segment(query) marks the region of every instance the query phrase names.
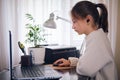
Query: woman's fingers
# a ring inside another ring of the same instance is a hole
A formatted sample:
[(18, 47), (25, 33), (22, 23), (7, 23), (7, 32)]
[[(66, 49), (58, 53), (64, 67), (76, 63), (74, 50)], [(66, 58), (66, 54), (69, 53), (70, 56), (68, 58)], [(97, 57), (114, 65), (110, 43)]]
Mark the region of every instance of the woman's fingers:
[(64, 59), (62, 63), (58, 65), (62, 67), (66, 67), (70, 66), (70, 62), (69, 61)]
[(52, 64), (56, 64), (60, 62), (63, 62), (63, 59), (59, 59)]
[(67, 60), (63, 58), (59, 59), (52, 64), (63, 67), (64, 66), (65, 67), (66, 66), (70, 66), (70, 62)]

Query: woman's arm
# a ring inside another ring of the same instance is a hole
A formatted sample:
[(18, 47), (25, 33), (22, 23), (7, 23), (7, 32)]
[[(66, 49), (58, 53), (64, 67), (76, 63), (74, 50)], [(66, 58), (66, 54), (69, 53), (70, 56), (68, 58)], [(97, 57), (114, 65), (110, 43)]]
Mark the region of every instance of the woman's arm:
[(84, 55), (81, 56), (78, 62), (77, 67), (77, 73), (81, 74), (82, 75), (90, 76), (91, 77), (95, 76), (95, 75), (98, 71), (102, 69), (106, 66), (108, 66), (106, 65), (112, 61), (112, 57), (110, 56), (110, 52), (112, 55), (112, 52), (109, 45), (108, 46), (108, 42), (107, 41), (109, 40), (106, 40), (98, 35), (100, 37), (94, 37), (92, 36), (91, 38), (89, 37), (91, 39), (87, 39), (86, 44), (87, 42), (85, 53), (84, 51)]

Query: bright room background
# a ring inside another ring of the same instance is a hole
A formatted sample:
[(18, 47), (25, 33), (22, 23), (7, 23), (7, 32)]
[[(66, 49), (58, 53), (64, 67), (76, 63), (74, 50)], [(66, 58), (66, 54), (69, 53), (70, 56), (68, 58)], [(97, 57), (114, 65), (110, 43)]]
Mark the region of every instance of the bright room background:
[[(12, 39), (13, 47), (12, 45), (13, 53), (13, 62), (16, 66), (19, 63), (20, 59), (21, 52), (18, 46), (18, 43), (16, 42), (20, 41), (25, 44), (25, 39), (26, 31), (25, 24), (28, 22), (25, 15), (26, 13), (30, 13), (35, 19), (37, 24), (40, 24), (42, 28), (43, 27), (43, 23), (49, 18), (50, 13), (54, 12), (55, 16), (59, 16), (68, 20), (70, 20), (70, 11), (73, 6), (79, 1), (82, 1), (80, 0), (0, 0), (0, 21), (0, 71), (1, 71), (8, 68), (9, 66), (9, 38), (8, 33), (10, 29), (12, 32)], [(46, 38), (46, 44), (51, 44), (68, 45), (75, 46), (79, 49), (80, 48), (82, 43), (85, 36), (83, 35), (79, 35), (73, 30), (72, 29), (72, 24), (66, 22), (62, 20), (56, 20), (55, 18), (55, 22), (57, 23), (57, 27), (58, 28), (54, 29), (45, 28)], [(108, 10), (109, 28), (109, 32), (108, 36), (110, 40), (113, 51), (113, 53), (115, 52), (116, 30), (116, 24), (117, 16), (113, 16), (116, 15), (117, 15), (117, 4), (116, 6), (117, 0), (88, 0), (97, 3), (104, 3), (106, 6)]]

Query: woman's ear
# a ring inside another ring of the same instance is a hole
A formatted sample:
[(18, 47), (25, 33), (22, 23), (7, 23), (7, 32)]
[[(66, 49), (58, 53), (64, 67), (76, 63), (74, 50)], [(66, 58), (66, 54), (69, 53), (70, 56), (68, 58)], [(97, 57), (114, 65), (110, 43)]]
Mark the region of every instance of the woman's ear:
[(87, 23), (91, 20), (87, 19)]
[(86, 17), (86, 21), (87, 23), (91, 22), (92, 18), (91, 15), (87, 15)]

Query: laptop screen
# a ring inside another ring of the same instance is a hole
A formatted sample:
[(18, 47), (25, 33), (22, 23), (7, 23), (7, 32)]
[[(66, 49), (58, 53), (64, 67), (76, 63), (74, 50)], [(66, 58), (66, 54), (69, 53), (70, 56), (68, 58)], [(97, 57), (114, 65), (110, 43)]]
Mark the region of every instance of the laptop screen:
[(9, 50), (10, 54), (10, 66), (9, 64), (10, 68), (10, 80), (12, 80), (12, 35), (10, 30), (9, 32), (9, 48), (10, 52)]

